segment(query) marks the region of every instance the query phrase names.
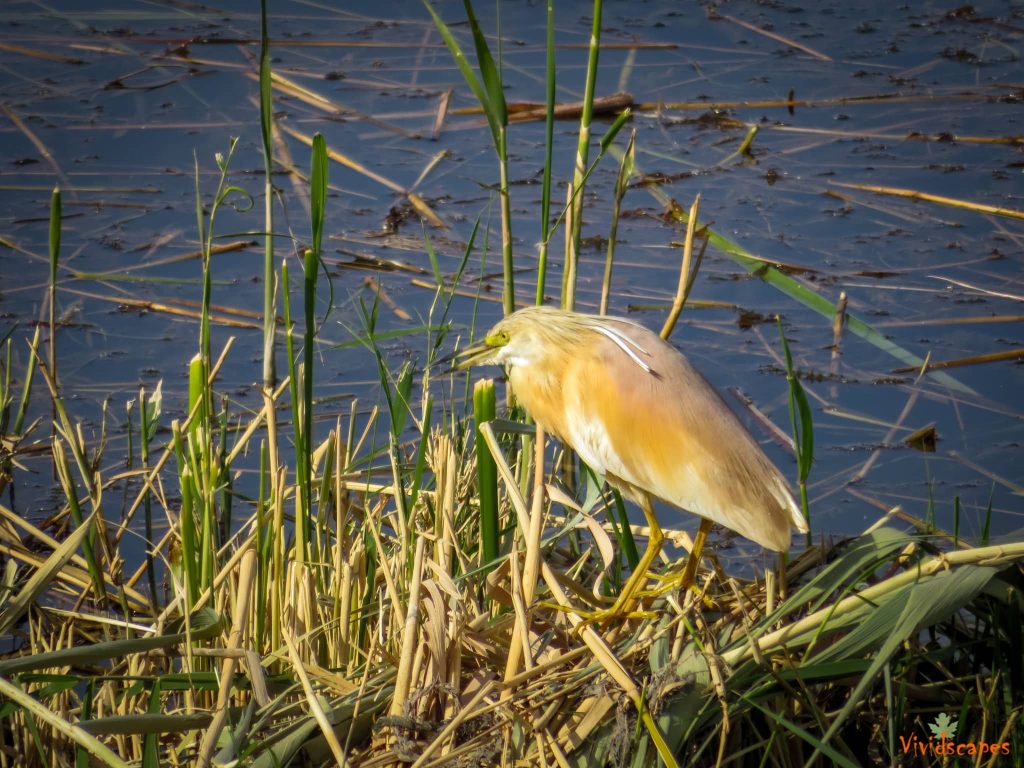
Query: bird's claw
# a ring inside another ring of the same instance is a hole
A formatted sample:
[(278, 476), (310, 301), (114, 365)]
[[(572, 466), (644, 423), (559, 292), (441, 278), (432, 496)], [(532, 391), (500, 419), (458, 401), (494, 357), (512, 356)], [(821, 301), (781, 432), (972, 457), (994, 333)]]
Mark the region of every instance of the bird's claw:
[(541, 606), (566, 613), (571, 613), (580, 617), (583, 621), (577, 626), (581, 627), (593, 625), (603, 626), (616, 620), (652, 618), (656, 616), (655, 612), (622, 606), (615, 604), (606, 608), (596, 609), (582, 609), (578, 607), (561, 605), (553, 603), (541, 602)]

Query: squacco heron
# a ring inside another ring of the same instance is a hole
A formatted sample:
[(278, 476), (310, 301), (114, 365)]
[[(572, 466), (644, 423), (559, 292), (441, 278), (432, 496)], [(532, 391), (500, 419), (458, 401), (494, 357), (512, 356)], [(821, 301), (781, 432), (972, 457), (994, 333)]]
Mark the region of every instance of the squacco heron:
[(654, 497), (701, 516), (702, 522), (681, 581), (687, 587), (692, 581), (711, 520), (773, 551), (788, 551), (792, 528), (805, 533), (809, 528), (783, 477), (711, 385), (677, 349), (643, 326), (626, 319), (588, 315), (544, 307), (528, 307), (498, 321), (481, 342), (460, 353), (459, 369), (478, 364), (504, 365), (514, 394), (539, 425), (575, 451), (590, 467), (642, 508), (650, 530), (648, 546), (608, 615), (627, 613), (662, 545), (663, 534), (651, 506)]

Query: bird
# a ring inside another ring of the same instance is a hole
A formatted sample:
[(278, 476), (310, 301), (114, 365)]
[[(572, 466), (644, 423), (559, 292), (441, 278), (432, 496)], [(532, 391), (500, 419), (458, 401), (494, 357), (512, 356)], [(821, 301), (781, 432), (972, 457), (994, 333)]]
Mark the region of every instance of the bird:
[(542, 429), (576, 452), (587, 465), (642, 509), (649, 527), (648, 546), (605, 617), (629, 613), (663, 544), (663, 533), (652, 509), (655, 498), (699, 516), (702, 522), (680, 581), (684, 587), (693, 583), (702, 548), (713, 521), (772, 551), (785, 552), (790, 548), (792, 528), (806, 534), (808, 524), (785, 479), (714, 388), (677, 348), (638, 322), (623, 318), (591, 315), (540, 305), (517, 310), (496, 323), (481, 341), (456, 354), (460, 371), (476, 365), (496, 364), (504, 367), (515, 397)]

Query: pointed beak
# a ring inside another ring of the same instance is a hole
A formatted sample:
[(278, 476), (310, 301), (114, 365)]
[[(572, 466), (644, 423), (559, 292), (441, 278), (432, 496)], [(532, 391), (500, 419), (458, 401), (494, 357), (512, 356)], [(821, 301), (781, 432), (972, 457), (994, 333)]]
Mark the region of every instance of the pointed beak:
[(475, 365), (492, 363), (491, 359), (496, 351), (496, 347), (485, 339), (462, 350), (455, 352), (439, 361), (439, 363), (450, 363), (452, 370), (464, 371)]

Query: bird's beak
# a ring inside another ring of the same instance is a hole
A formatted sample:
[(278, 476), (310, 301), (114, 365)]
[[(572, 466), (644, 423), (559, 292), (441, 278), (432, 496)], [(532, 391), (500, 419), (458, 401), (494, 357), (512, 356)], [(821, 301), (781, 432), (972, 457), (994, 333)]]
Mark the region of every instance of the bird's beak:
[(443, 358), (439, 363), (450, 363), (453, 370), (464, 371), (475, 365), (490, 364), (498, 347), (489, 336), (483, 340)]
[(489, 363), (497, 348), (488, 342), (486, 338), (484, 340), (470, 346), (454, 355), (453, 358), (453, 367), (458, 370), (466, 370), (475, 365)]

